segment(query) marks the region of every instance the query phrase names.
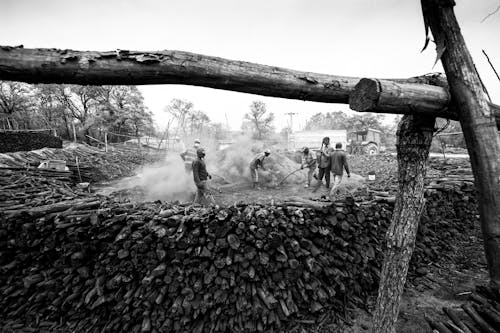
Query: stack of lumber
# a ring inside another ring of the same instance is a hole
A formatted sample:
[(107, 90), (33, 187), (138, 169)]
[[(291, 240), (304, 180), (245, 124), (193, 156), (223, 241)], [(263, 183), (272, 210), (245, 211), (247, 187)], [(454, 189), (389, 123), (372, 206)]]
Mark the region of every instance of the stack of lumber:
[(8, 210), (12, 211), (21, 210), (27, 207), (31, 207), (40, 206), (77, 198), (89, 195), (82, 190), (69, 186), (69, 172), (62, 172), (44, 171), (36, 169), (21, 169), (21, 170), (6, 168), (0, 168), (0, 212), (4, 210)]
[(482, 286), (478, 286), (477, 291), (469, 294), (470, 301), (463, 304), (458, 308), (444, 307), (443, 310), (448, 319), (445, 321), (435, 320), (426, 316), (426, 319), (434, 332), (443, 333), (493, 333), (500, 332), (500, 295), (498, 291), (489, 287)]
[(85, 144), (71, 144), (61, 149), (53, 148), (46, 148), (30, 151), (24, 151), (0, 154), (0, 168), (24, 168), (28, 167), (35, 168), (44, 160), (64, 160), (69, 168), (71, 180), (75, 182), (94, 182), (118, 178), (131, 175), (138, 167), (146, 163), (155, 161), (165, 157), (160, 152), (152, 151), (132, 149), (126, 146), (116, 146), (114, 149), (107, 152)]

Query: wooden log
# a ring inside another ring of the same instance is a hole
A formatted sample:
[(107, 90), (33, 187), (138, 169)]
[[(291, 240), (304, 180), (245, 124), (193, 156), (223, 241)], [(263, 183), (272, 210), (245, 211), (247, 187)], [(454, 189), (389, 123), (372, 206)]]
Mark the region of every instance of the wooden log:
[(65, 83), (91, 85), (186, 84), (270, 96), (331, 103), (347, 103), (349, 94), (359, 80), (358, 78), (313, 73), (220, 58), (180, 51), (164, 51), (144, 52), (120, 50), (105, 52), (46, 49), (25, 49), (21, 47), (0, 46), (0, 79), (20, 81), (31, 83)]
[(492, 327), (474, 310), (470, 304), (463, 304), (462, 307), (467, 314), (472, 318), (481, 329), (483, 333), (496, 333), (497, 331)]
[(454, 309), (443, 307), (443, 310), (447, 315), (455, 324), (456, 325), (466, 333), (472, 333), (468, 328), (460, 319), (456, 313)]
[(467, 145), (479, 198), (479, 209), (485, 249), (491, 285), (500, 290), (500, 224), (500, 152), (500, 135), (498, 134), (494, 111), (488, 103), (487, 94), (465, 43), (453, 10), (455, 1), (421, 0), (426, 33), (430, 27), (437, 46), (437, 51), (446, 73), (452, 98), (456, 104), (460, 121)]
[(445, 326), (442, 322), (438, 321), (436, 321), (427, 316), (425, 316), (425, 318), (433, 330), (435, 330), (440, 333), (454, 333)]
[(446, 109), (451, 100), (449, 93), (441, 87), (416, 83), (401, 83), (385, 80), (362, 78), (355, 87), (349, 98), (349, 104), (350, 108), (356, 111), (363, 111), (376, 112), (383, 109), (385, 113), (406, 114), (412, 114), (412, 109), (417, 108), (424, 114), (437, 116), (441, 116), (445, 118), (456, 119), (457, 115), (450, 112)]
[(392, 221), (387, 233), (387, 249), (385, 253), (375, 312), (373, 322), (373, 333), (395, 333), (400, 300), (402, 296), (409, 264), (415, 245), (415, 239), (419, 221), (425, 204), (424, 193), (424, 181), (426, 173), (426, 165), (434, 128), (435, 118), (425, 119), (410, 116), (404, 116), (399, 125), (397, 134), (398, 176), (398, 191)]
[[(156, 84), (185, 84), (276, 97), (330, 103), (350, 103), (354, 110), (362, 112), (395, 113), (430, 115), (453, 119), (459, 119), (454, 109), (447, 108), (449, 101), (448, 89), (426, 84), (424, 80), (416, 78), (378, 80), (386, 85), (394, 85), (405, 88), (405, 93), (411, 92), (411, 98), (398, 94), (391, 97), (384, 92), (384, 102), (373, 107), (373, 101), (377, 95), (376, 88), (364, 97), (364, 91), (359, 87), (366, 87), (365, 83), (355, 89), (361, 78), (307, 72), (180, 51), (155, 51), (147, 52), (120, 50), (103, 52), (50, 49), (25, 49), (21, 47), (0, 46), (0, 80), (11, 80), (32, 83), (65, 83), (87, 85), (133, 85)], [(349, 95), (354, 92), (356, 97), (350, 99)], [(500, 107), (496, 108), (500, 119)]]
[[(365, 78), (362, 78), (355, 87), (349, 98), (349, 105), (351, 109), (360, 112), (366, 112), (402, 114), (415, 114), (415, 110), (419, 110), (419, 113), (455, 120), (458, 120), (458, 111), (452, 100), (446, 84), (441, 78), (436, 80), (435, 77), (430, 76), (425, 80), (426, 76), (422, 76), (419, 82), (406, 82), (400, 79), (396, 81)], [(500, 129), (500, 106), (493, 103), (489, 103), (495, 115), (496, 119), (497, 128)], [(442, 86), (432, 85), (428, 84), (435, 82)], [(426, 84), (421, 84), (424, 79)]]

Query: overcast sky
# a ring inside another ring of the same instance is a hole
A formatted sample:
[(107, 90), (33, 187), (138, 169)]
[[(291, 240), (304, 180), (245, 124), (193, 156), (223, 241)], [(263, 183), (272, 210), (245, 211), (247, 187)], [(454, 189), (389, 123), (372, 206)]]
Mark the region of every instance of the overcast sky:
[[(322, 0), (254, 0), (250, 1), (226, 0), (199, 1), (191, 0), (159, 1), (102, 0), (0, 0), (0, 45), (23, 45), (28, 48), (57, 48), (83, 50), (112, 50), (117, 49), (140, 50), (180, 50), (313, 72), (359, 77), (402, 78), (443, 70), (440, 64), (433, 68), (435, 52), (433, 43), (424, 53), (420, 53), (424, 40), (424, 29), (419, 0), (356, 0), (344, 1)], [(293, 128), (298, 129), (315, 113), (349, 109), (346, 105), (328, 104), (272, 98), (198, 87), (170, 85), (140, 86), (145, 98), (145, 103), (154, 113), (161, 127), (166, 118), (163, 109), (174, 97), (192, 101), (197, 109), (205, 111), (213, 121), (226, 123), (226, 117), (232, 129), (239, 129), (243, 117), (253, 100), (262, 100), (276, 116), (278, 129), (287, 126), (286, 112), (296, 112)], [(484, 48), (500, 71), (500, 12), (481, 23), (482, 19), (500, 5), (500, 0), (457, 0), (456, 13), (468, 46), (484, 82), (494, 102), (500, 103), (500, 84), (480, 50)]]

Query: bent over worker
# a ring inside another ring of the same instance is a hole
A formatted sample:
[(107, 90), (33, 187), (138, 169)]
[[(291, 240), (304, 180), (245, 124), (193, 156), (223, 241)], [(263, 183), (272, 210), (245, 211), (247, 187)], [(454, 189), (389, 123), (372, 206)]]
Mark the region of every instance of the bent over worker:
[(332, 187), (330, 193), (330, 197), (332, 197), (336, 188), (339, 186), (342, 180), (344, 168), (349, 178), (350, 174), (349, 167), (347, 161), (347, 156), (344, 150), (342, 150), (342, 143), (336, 143), (335, 149), (331, 154), (330, 159), (331, 157), (331, 169), (333, 176), (333, 182)]
[(253, 188), (258, 188), (258, 170), (259, 166), (262, 170), (266, 170), (263, 164), (265, 158), (269, 156), (271, 152), (269, 151), (271, 150), (267, 149), (265, 151), (258, 154), (254, 156), (249, 165), (251, 178), (252, 178)]
[(215, 204), (215, 201), (213, 197), (208, 188), (207, 180), (212, 178), (210, 174), (206, 171), (206, 165), (204, 159), (205, 155), (205, 151), (202, 147), (197, 150), (197, 158), (192, 164), (192, 169), (194, 181), (197, 188), (197, 191), (195, 196), (194, 203), (199, 203), (204, 205), (208, 202), (210, 204)]
[(194, 142), (193, 147), (186, 150), (180, 154), (180, 155), (184, 162), (185, 171), (189, 174), (192, 170), (192, 164), (197, 158), (197, 149), (200, 148), (200, 140), (196, 139)]
[(302, 158), (301, 169), (308, 168), (308, 173), (307, 184), (304, 186), (307, 188), (310, 186), (317, 163), (316, 162), (316, 157), (313, 151), (308, 148), (309, 147), (304, 147), (302, 150)]

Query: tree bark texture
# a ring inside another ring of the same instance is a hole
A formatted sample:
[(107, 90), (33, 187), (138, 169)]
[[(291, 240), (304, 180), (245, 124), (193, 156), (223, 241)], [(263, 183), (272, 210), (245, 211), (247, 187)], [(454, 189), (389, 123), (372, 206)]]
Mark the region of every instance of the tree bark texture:
[(400, 122), (397, 133), (398, 183), (398, 191), (391, 224), (387, 232), (387, 247), (383, 264), (373, 325), (373, 333), (395, 333), (396, 323), (398, 317), (400, 300), (402, 296), (409, 264), (414, 248), (418, 224), (425, 204), (424, 197), (424, 180), (426, 173), (426, 164), (428, 157), (434, 129), (435, 118), (431, 117), (427, 118), (405, 115)]
[(446, 74), (452, 98), (456, 103), (460, 121), (467, 145), (479, 198), (479, 209), (485, 249), (492, 286), (500, 289), (500, 138), (496, 126), (495, 116), (491, 107), (488, 102), (487, 95), (465, 43), (453, 10), (454, 0), (421, 0), (426, 31), (430, 26), (437, 48), (438, 55), (442, 54), (441, 58)]
[[(231, 60), (180, 51), (164, 51), (144, 52), (120, 50), (107, 52), (81, 51), (50, 49), (25, 49), (21, 47), (0, 46), (0, 80), (11, 80), (32, 83), (62, 83), (86, 85), (133, 85), (156, 84), (179, 84), (200, 86), (268, 96), (328, 103), (349, 103), (349, 96), (354, 90), (361, 78), (312, 73), (240, 61)], [(427, 114), (453, 119), (458, 119), (455, 109), (449, 107), (450, 95), (447, 89), (425, 83), (429, 79), (425, 76), (420, 78), (379, 80), (386, 85), (399, 84), (396, 89), (407, 88), (408, 83), (413, 91), (410, 99), (401, 94), (393, 96), (393, 100), (404, 99), (404, 107), (399, 108), (398, 102), (380, 103), (374, 107), (353, 101), (351, 106), (354, 110), (380, 113)], [(356, 96), (363, 98), (363, 91)], [(499, 121), (500, 125), (500, 107), (498, 107)]]

